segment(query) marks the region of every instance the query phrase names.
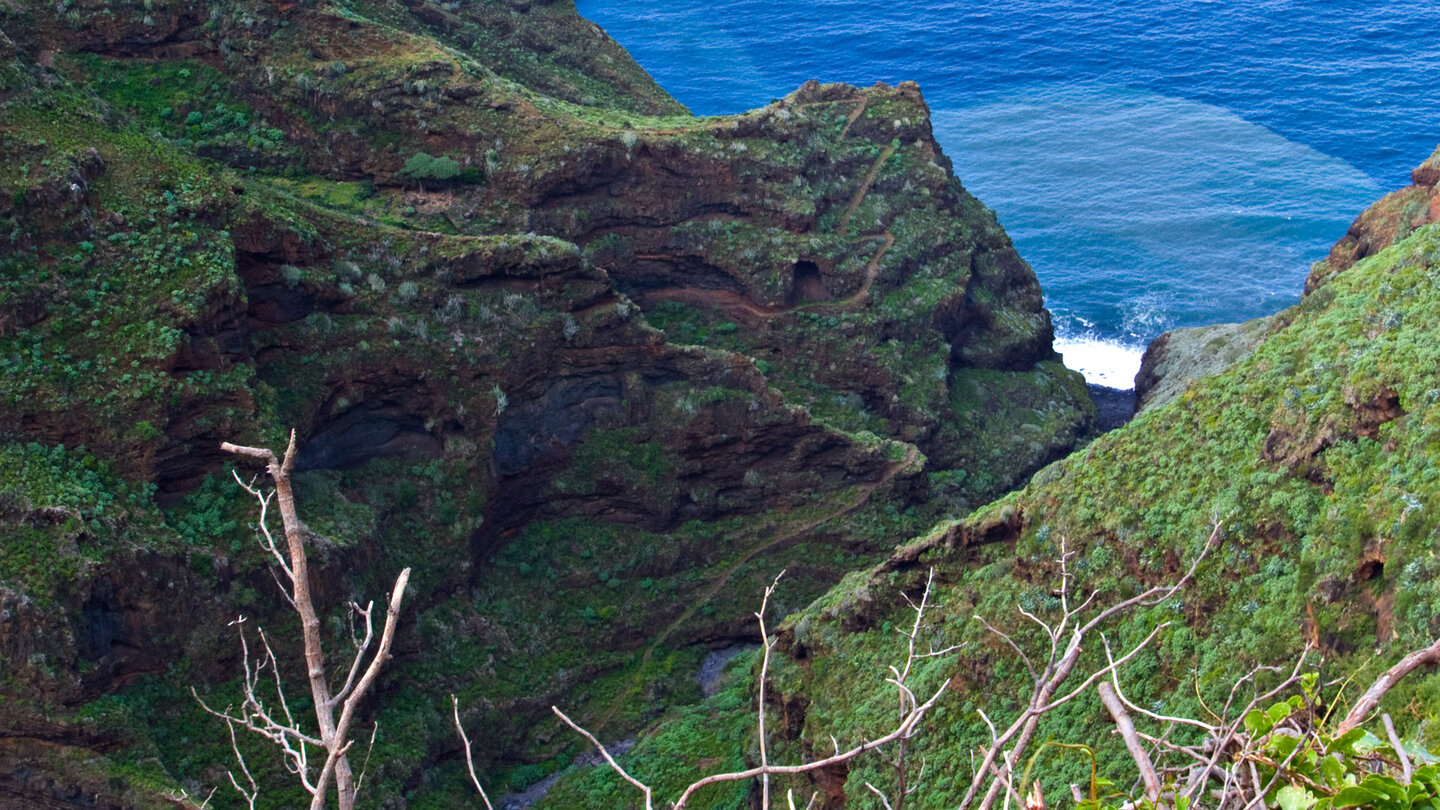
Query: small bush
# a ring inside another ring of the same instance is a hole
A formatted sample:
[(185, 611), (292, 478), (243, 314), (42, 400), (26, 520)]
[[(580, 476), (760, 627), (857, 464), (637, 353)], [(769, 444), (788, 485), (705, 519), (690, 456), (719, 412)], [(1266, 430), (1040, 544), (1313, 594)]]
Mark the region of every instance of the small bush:
[(436, 157), (420, 151), (407, 160), (401, 174), (419, 181), (429, 180), (446, 181), (452, 180), (461, 175), (461, 168), (458, 162), (452, 158), (443, 155)]

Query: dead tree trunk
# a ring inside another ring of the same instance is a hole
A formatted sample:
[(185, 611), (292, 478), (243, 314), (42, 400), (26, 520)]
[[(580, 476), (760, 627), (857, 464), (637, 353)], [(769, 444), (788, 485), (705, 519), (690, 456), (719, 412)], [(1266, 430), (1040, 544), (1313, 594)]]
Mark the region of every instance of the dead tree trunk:
[[(262, 629), (260, 633), (264, 653), (253, 667), (243, 630), (243, 616), (240, 621), (245, 661), (245, 698), (240, 712), (206, 710), (222, 718), (233, 728), (237, 725), (269, 738), (283, 750), (288, 766), (311, 796), (311, 810), (323, 810), (333, 784), (339, 810), (353, 810), (363, 775), (355, 776), (348, 755), (353, 742), (349, 737), (357, 708), (389, 656), (410, 569), (401, 571), (392, 590), (379, 643), (367, 666), (365, 660), (374, 636), (371, 601), (365, 608), (353, 603), (350, 608), (364, 620), (364, 639), (356, 642), (355, 657), (340, 691), (332, 692), (327, 674), (319, 620), (311, 595), (303, 528), (297, 513), (290, 477), (297, 452), (294, 431), (282, 460), (269, 449), (222, 443), (224, 451), (265, 462), (276, 489), (268, 494), (240, 480), (240, 485), (259, 501), (261, 514), (258, 529), (261, 546), (274, 558), (290, 584), (281, 590), (301, 620), (305, 666), (314, 704), (317, 734), (313, 736), (302, 731), (289, 711), (278, 674), (273, 675), (273, 690), (281, 712), (273, 713), (262, 696), (261, 672), (268, 666), (275, 673), (279, 664)], [(265, 521), (271, 500), (279, 507), (285, 540), (283, 552)], [(236, 758), (252, 789), (246, 791), (231, 774), (231, 781), (252, 806), (258, 791), (236, 746)], [(313, 776), (309, 748), (320, 748), (325, 761)]]

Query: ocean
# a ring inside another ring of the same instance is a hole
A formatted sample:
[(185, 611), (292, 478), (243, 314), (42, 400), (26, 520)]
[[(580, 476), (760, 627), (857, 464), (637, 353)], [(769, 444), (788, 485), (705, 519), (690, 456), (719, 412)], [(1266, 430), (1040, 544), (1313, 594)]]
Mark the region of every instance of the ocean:
[(673, 95), (700, 115), (741, 112), (786, 94), (811, 78), (857, 84), (918, 80), (933, 113), (935, 132), (963, 185), (993, 209), (1039, 277), (1057, 326), (1057, 349), (1093, 383), (1128, 388), (1146, 342), (1171, 328), (1250, 319), (1297, 302), (1309, 266), (1343, 235), (1352, 218), (1381, 195), (1408, 184), (1408, 172), (1440, 144), (1440, 40), (1432, 29), (1440, 13), (1434, 2), (1147, 0), (988, 0), (896, 3), (861, 0), (579, 0), (579, 11), (605, 28)]

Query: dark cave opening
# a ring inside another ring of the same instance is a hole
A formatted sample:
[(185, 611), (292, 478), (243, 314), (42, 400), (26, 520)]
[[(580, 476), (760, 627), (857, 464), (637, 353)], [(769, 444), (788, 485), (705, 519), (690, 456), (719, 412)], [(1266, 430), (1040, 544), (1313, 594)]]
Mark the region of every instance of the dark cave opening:
[(816, 263), (806, 260), (799, 260), (793, 266), (793, 280), (788, 303), (792, 305), (796, 304), (823, 301), (829, 297), (828, 292), (824, 285), (819, 267)]

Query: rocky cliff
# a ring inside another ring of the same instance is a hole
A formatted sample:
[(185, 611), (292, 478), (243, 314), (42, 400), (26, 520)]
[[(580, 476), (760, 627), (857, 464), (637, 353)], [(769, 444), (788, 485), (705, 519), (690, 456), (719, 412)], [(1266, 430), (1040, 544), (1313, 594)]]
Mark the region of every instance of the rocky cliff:
[(696, 688), (674, 673), (698, 666), (705, 642), (749, 637), (748, 604), (759, 583), (789, 565), (794, 608), (931, 520), (987, 501), (1070, 449), (1094, 423), (1083, 381), (1058, 363), (1036, 281), (990, 213), (961, 187), (933, 138), (919, 89), (810, 84), (761, 110), (726, 118), (692, 118), (569, 3), (75, 1), (0, 5), (0, 437), (6, 461), (0, 473), (0, 658), (0, 795), (17, 807), (164, 805), (165, 790), (221, 782), (229, 744), (185, 694), (191, 684), (220, 701), (233, 699), (236, 650), (224, 625), (242, 612), (258, 623), (287, 628), (220, 440), (275, 444), (294, 426), (303, 446), (297, 488), (318, 553), (317, 590), (344, 641), (343, 604), (382, 592), (394, 569), (414, 566), (413, 597), (383, 694), (373, 791), (391, 804), (465, 789), (443, 696), (465, 697), (489, 775), (523, 785), (564, 761), (571, 741), (541, 717), (561, 700), (602, 733), (619, 735)]
[[(955, 806), (968, 785), (971, 763), (990, 739), (979, 710), (1004, 723), (1028, 700), (1030, 677), (1016, 650), (974, 617), (982, 617), (1043, 662), (1044, 644), (1020, 610), (1057, 617), (1058, 558), (1067, 553), (1073, 585), (1106, 605), (1179, 575), (1197, 556), (1215, 520), (1223, 526), (1221, 541), (1178, 601), (1140, 611), (1113, 625), (1107, 636), (1118, 650), (1156, 631), (1156, 642), (1121, 671), (1131, 702), (1168, 716), (1205, 717), (1245, 671), (1295, 660), (1307, 647), (1321, 654), (1325, 676), (1367, 683), (1403, 654), (1430, 644), (1440, 632), (1435, 547), (1440, 501), (1433, 456), (1440, 416), (1433, 332), (1440, 310), (1440, 225), (1408, 222), (1394, 240), (1328, 277), (1295, 307), (1278, 315), (1255, 350), (1221, 373), (1199, 379), (1167, 402), (1146, 408), (1134, 421), (1037, 474), (1023, 490), (917, 538), (868, 573), (856, 574), (787, 622), (772, 688), (794, 758), (835, 733), (842, 747), (892, 721), (894, 695), (876, 674), (905, 655), (893, 628), (914, 620), (913, 605), (932, 566), (938, 583), (924, 641), (937, 647), (964, 645), (952, 661), (923, 668), (915, 685), (931, 688), (950, 677), (953, 690), (910, 749), (927, 760), (923, 807)], [(1440, 673), (1421, 669), (1394, 690), (1386, 703), (1401, 727), (1433, 745)], [(1036, 739), (1106, 746), (1110, 719), (1092, 694), (1048, 716)], [(878, 757), (800, 785), (833, 807), (864, 794), (867, 780), (893, 789), (894, 770)], [(1088, 781), (1089, 761), (1045, 754), (1033, 774), (1052, 798)], [(1117, 751), (1100, 759), (1124, 785), (1135, 777), (1127, 756)], [(1096, 639), (1081, 667), (1103, 667), (1103, 649)]]
[(1331, 249), (1328, 256), (1313, 267), (1305, 285), (1307, 295), (1318, 289), (1336, 274), (1344, 271), (1363, 259), (1397, 243), (1425, 225), (1440, 221), (1440, 154), (1439, 150), (1411, 172), (1412, 185), (1387, 195), (1358, 216), (1342, 239)]
[(1169, 402), (1179, 396), (1193, 380), (1225, 371), (1250, 354), (1266, 335), (1274, 320), (1271, 315), (1240, 323), (1229, 323), (1190, 328), (1179, 328), (1163, 334), (1147, 346), (1135, 379), (1135, 411)]

